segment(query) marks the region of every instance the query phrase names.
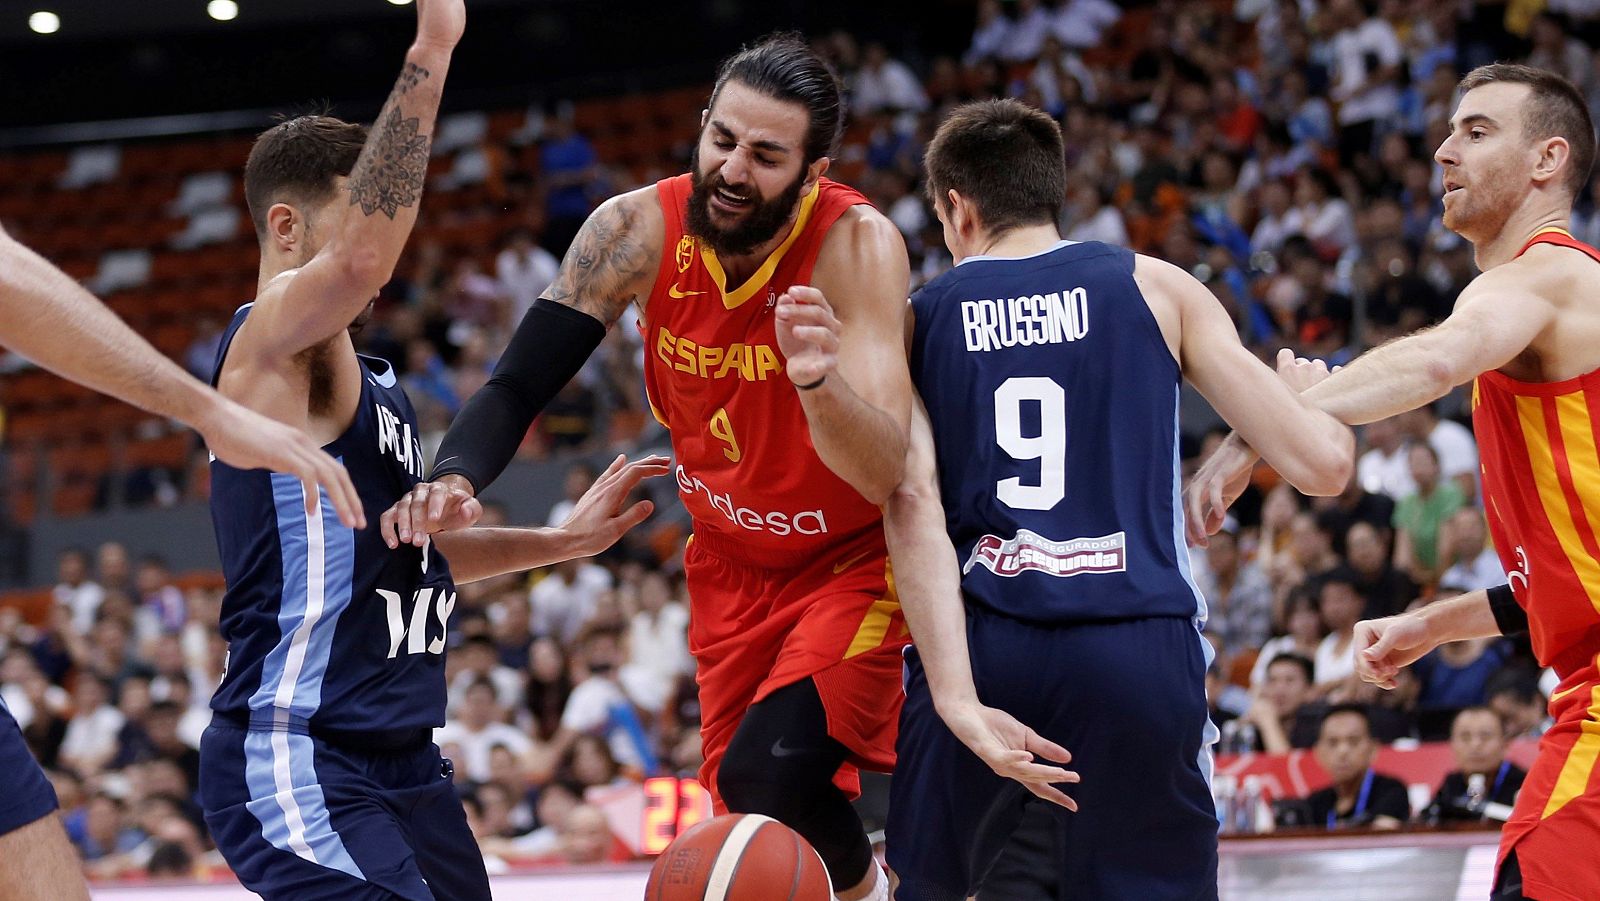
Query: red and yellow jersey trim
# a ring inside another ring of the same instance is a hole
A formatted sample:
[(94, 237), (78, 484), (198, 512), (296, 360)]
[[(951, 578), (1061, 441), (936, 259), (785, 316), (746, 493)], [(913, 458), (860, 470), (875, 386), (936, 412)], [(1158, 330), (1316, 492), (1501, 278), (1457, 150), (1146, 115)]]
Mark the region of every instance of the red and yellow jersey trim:
[(719, 290), (725, 308), (729, 310), (735, 309), (754, 297), (771, 279), (781, 261), (800, 236), (805, 232), (820, 192), (820, 180), (803, 199), (796, 220), (787, 237), (780, 245), (742, 285), (730, 292), (727, 285), (727, 276), (714, 250), (704, 242), (698, 242), (702, 263)]

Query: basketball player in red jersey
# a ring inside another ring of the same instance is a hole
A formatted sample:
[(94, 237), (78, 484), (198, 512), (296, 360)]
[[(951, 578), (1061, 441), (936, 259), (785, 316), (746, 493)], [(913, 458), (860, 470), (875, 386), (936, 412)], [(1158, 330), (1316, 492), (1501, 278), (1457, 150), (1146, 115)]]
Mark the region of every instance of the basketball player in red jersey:
[(779, 36), (745, 49), (722, 65), (689, 173), (610, 199), (590, 217), (568, 252), (557, 280), (524, 319), (489, 384), (471, 399), (446, 436), (432, 477), (384, 515), (391, 542), (420, 542), (429, 531), (461, 525), (463, 501), (499, 475), (540, 408), (574, 373), (631, 303), (639, 308), (646, 349), (646, 386), (655, 414), (672, 432), (678, 488), (695, 524), (685, 563), (692, 610), (689, 641), (697, 662), (705, 759), (700, 775), (721, 810), (767, 814), (799, 831), (822, 854), (840, 899), (887, 898), (887, 884), (849, 799), (859, 791), (858, 768), (891, 769), (900, 702), (900, 655), (907, 633), (892, 587), (879, 508), (902, 479), (911, 393), (901, 330), (910, 274), (905, 247), (895, 227), (857, 192), (825, 177), (842, 124), (837, 79), (798, 37)]
[[(1518, 65), (1495, 64), (1467, 74), (1449, 136), (1434, 155), (1444, 170), (1444, 225), (1471, 241), (1482, 273), (1465, 289), (1444, 323), (1374, 349), (1335, 374), (1280, 353), (1280, 371), (1299, 385), (1314, 383), (1303, 396), (1347, 423), (1366, 423), (1419, 406), (1472, 379), (1474, 425), (1480, 449), (1488, 520), (1510, 584), (1427, 605), (1411, 613), (1356, 625), (1357, 670), (1369, 681), (1392, 688), (1397, 672), (1443, 642), (1528, 630), (1539, 661), (1562, 677), (1549, 707), (1555, 719), (1503, 832), (1494, 899), (1600, 899), (1600, 786), (1595, 782), (1600, 751), (1600, 373), (1600, 251), (1576, 241), (1565, 231), (1574, 199), (1587, 183), (1596, 145), (1583, 95), (1557, 74)], [(1202, 543), (1242, 484), (1254, 455), (1232, 438), (1205, 464), (1190, 490), (1190, 538)]]

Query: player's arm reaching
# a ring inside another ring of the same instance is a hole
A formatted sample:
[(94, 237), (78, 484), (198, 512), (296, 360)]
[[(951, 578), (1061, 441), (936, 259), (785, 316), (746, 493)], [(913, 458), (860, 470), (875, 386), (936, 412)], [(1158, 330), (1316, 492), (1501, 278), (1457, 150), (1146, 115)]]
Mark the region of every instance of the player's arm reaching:
[(894, 225), (870, 207), (856, 206), (832, 228), (819, 255), (812, 286), (795, 286), (779, 298), (776, 309), (778, 342), (806, 414), (811, 438), (821, 460), (872, 503), (882, 505), (902, 479), (912, 390), (901, 330), (909, 287), (909, 265), (903, 240)]
[(295, 475), (305, 483), (308, 504), (315, 503), (318, 484), (326, 491), (341, 521), (352, 528), (365, 526), (359, 498), (343, 467), (319, 449), (309, 436), (235, 404), (190, 376), (146, 342), (113, 313), (68, 276), (0, 229), (0, 342), (52, 372), (136, 406), (195, 427), (219, 460), (241, 469), (262, 468)]
[(1079, 782), (1078, 775), (1061, 767), (1035, 761), (1036, 756), (1066, 764), (1071, 758), (1067, 750), (1044, 738), (1002, 710), (986, 706), (978, 698), (972, 676), (959, 583), (959, 561), (947, 535), (937, 479), (934, 439), (922, 403), (913, 399), (904, 481), (889, 496), (884, 512), (886, 535), (903, 611), (926, 675), (937, 712), (956, 736), (999, 775), (1016, 780), (1038, 796), (1074, 811), (1078, 806), (1055, 784)]
[[(1461, 294), (1451, 315), (1439, 324), (1376, 347), (1330, 375), (1306, 379), (1315, 383), (1301, 394), (1305, 400), (1346, 423), (1362, 425), (1427, 404), (1482, 373), (1509, 364), (1555, 321), (1557, 310), (1537, 284), (1539, 269), (1521, 261), (1492, 268), (1475, 279)], [(1198, 544), (1219, 527), (1228, 507), (1241, 491), (1259, 449), (1250, 435), (1234, 434), (1207, 459), (1191, 483), (1188, 496), (1190, 539)], [(1288, 375), (1308, 365), (1294, 360), (1280, 356), (1280, 371)], [(1540, 249), (1535, 248), (1523, 261), (1534, 258)]]
[(430, 481), (420, 483), (382, 516), (383, 535), (391, 547), (407, 542), (420, 546), (428, 534), (449, 527), (442, 516), (454, 492), (476, 495), (494, 481), (511, 460), (535, 417), (577, 372), (631, 303), (648, 293), (657, 266), (665, 227), (654, 186), (610, 198), (590, 215), (565, 256), (557, 278), (522, 319), (488, 382), (467, 401), (444, 437)]
[(1298, 489), (1312, 495), (1336, 495), (1344, 489), (1353, 468), (1354, 438), (1348, 427), (1306, 403), (1240, 343), (1234, 324), (1208, 289), (1182, 269), (1154, 258), (1139, 256), (1135, 265), (1135, 278), (1149, 303), (1185, 376), (1227, 422), (1248, 439)]
[[(596, 555), (615, 543), (623, 534), (649, 517), (654, 508), (652, 501), (642, 500), (627, 506), (626, 501), (643, 479), (666, 474), (670, 463), (667, 457), (652, 456), (630, 463), (620, 454), (575, 505), (572, 513), (559, 528), (470, 528), (442, 531), (432, 537), (435, 544), (450, 562), (453, 579), (462, 584), (514, 572), (519, 572), (574, 558)], [(477, 519), (477, 501), (461, 493), (452, 507), (447, 508), (446, 516), (458, 516), (464, 521)]]
[(1357, 673), (1363, 679), (1387, 689), (1395, 689), (1398, 672), (1442, 644), (1459, 640), (1517, 634), (1529, 628), (1526, 613), (1516, 602), (1508, 584), (1485, 590), (1478, 590), (1453, 598), (1434, 602), (1400, 615), (1356, 623), (1353, 642)]

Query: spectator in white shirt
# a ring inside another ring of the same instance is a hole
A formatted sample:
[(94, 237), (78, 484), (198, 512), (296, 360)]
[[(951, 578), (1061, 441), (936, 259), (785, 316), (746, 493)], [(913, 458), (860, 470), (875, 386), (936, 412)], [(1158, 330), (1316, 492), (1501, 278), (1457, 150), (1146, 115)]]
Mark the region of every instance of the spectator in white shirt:
[(1341, 688), (1354, 677), (1355, 670), (1353, 628), (1363, 615), (1367, 603), (1357, 591), (1353, 574), (1345, 570), (1337, 570), (1324, 578), (1319, 593), (1319, 612), (1329, 632), (1319, 645), (1315, 659), (1315, 674), (1319, 692), (1326, 693)]
[(1452, 515), (1440, 537), (1442, 562), (1450, 564), (1440, 577), (1440, 586), (1463, 592), (1490, 588), (1507, 583), (1507, 577), (1497, 553), (1489, 546), (1486, 525), (1482, 511), (1475, 507), (1464, 507)]
[(1275, 179), (1264, 182), (1260, 194), (1262, 213), (1251, 236), (1251, 252), (1275, 254), (1281, 250), (1285, 241), (1291, 236), (1303, 233), (1303, 214), (1291, 204), (1292, 196), (1289, 187), (1281, 181)]
[(1357, 464), (1357, 476), (1366, 492), (1385, 494), (1396, 501), (1416, 492), (1416, 483), (1411, 474), (1408, 453), (1409, 444), (1405, 439), (1397, 416), (1367, 424), (1364, 428), (1363, 441), (1370, 448), (1359, 457)]
[(1005, 52), (1009, 42), (1013, 24), (1005, 15), (999, 0), (980, 0), (977, 9), (977, 23), (971, 44), (962, 59), (964, 64), (970, 65), (982, 59), (999, 57)]
[(571, 515), (577, 502), (594, 482), (597, 474), (591, 465), (583, 461), (577, 461), (570, 465), (564, 477), (564, 498), (553, 505), (547, 520), (547, 525), (552, 528), (557, 528), (563, 525)]
[(1411, 441), (1425, 441), (1433, 448), (1438, 458), (1441, 478), (1455, 482), (1466, 501), (1470, 502), (1478, 495), (1479, 456), (1475, 439), (1471, 430), (1457, 422), (1438, 417), (1430, 404), (1400, 416), (1401, 428)]
[(646, 572), (640, 581), (638, 595), (640, 609), (630, 620), (628, 648), (630, 664), (647, 669), (658, 681), (670, 684), (679, 677), (694, 674), (694, 663), (687, 646), (688, 613), (685, 607), (672, 599), (671, 588), (667, 578), (658, 571)]
[(1009, 33), (1007, 44), (1001, 49), (1000, 58), (1009, 62), (1022, 62), (1034, 60), (1040, 55), (1045, 38), (1054, 31), (1054, 22), (1050, 11), (1044, 8), (1041, 0), (1019, 0), (1016, 21)]
[(1109, 0), (1067, 0), (1054, 18), (1054, 32), (1066, 46), (1083, 49), (1100, 45), (1106, 31), (1121, 18), (1121, 9)]
[(70, 548), (62, 552), (58, 560), (58, 582), (53, 591), (55, 603), (71, 611), (73, 628), (80, 634), (88, 634), (95, 621), (95, 615), (105, 597), (105, 591), (100, 585), (89, 578), (89, 560), (87, 552), (79, 548)]
[(552, 754), (562, 758), (580, 735), (593, 735), (605, 739), (615, 759), (622, 764), (640, 771), (648, 770), (653, 750), (639, 743), (643, 736), (638, 712), (616, 676), (622, 656), (620, 630), (603, 626), (587, 632), (581, 645), (583, 666), (588, 674), (572, 691), (561, 719), (561, 726), (552, 742)]
[(599, 595), (612, 589), (612, 577), (608, 571), (584, 557), (555, 564), (547, 575), (534, 586), (529, 595), (532, 612), (532, 625), (535, 633), (553, 635), (566, 644), (572, 643), (593, 614)]
[(1329, 18), (1341, 28), (1332, 38), (1333, 80), (1330, 95), (1339, 105), (1341, 155), (1347, 158), (1359, 153), (1370, 153), (1376, 125), (1393, 119), (1399, 111), (1401, 96), (1397, 80), (1404, 57), (1404, 48), (1390, 23), (1378, 15), (1369, 15), (1359, 0), (1334, 0), (1329, 7)]
[(487, 679), (495, 690), (497, 704), (505, 709), (512, 709), (520, 705), (526, 678), (521, 671), (502, 665), (493, 639), (484, 635), (474, 635), (464, 640), (460, 646), (450, 651), (449, 663), (459, 665), (460, 669), (451, 680), (449, 688), (448, 709), (453, 712), (460, 708), (471, 685), (482, 679)]
[(920, 82), (908, 66), (890, 57), (883, 43), (873, 42), (866, 46), (861, 69), (856, 73), (852, 89), (852, 103), (857, 113), (865, 115), (885, 110), (920, 112), (928, 107), (928, 100)]
[(469, 685), (457, 713), (435, 732), (435, 742), (440, 745), (453, 744), (459, 748), (460, 757), (456, 762), (470, 782), (484, 782), (491, 778), (490, 755), (494, 746), (504, 746), (520, 759), (526, 759), (534, 748), (532, 741), (521, 731), (503, 722), (503, 710), (497, 702), (494, 684), (488, 678), (478, 678)]
[(497, 255), (495, 263), (496, 278), (510, 297), (512, 304), (510, 323), (521, 322), (524, 315), (538, 297), (554, 280), (559, 270), (560, 262), (552, 253), (537, 243), (531, 230), (520, 228), (510, 234), (503, 249)]
[(73, 697), (74, 713), (67, 726), (60, 750), (60, 760), (66, 766), (85, 776), (99, 773), (117, 751), (119, 733), (127, 719), (110, 702), (110, 687), (107, 682), (89, 672), (78, 676)]

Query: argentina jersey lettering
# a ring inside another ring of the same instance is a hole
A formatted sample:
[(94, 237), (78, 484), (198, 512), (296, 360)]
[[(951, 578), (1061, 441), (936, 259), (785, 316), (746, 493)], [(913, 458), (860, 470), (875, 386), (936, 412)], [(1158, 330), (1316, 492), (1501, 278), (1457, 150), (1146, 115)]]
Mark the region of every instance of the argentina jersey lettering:
[[(227, 586), (220, 632), (229, 645), (224, 678), (212, 701), (213, 709), (234, 719), (296, 732), (401, 732), (441, 726), (445, 714), (444, 656), (447, 626), (457, 598), (447, 562), (432, 546), (389, 549), (381, 538), (376, 514), (422, 479), (423, 463), (415, 414), (387, 361), (361, 356), (361, 400), (349, 429), (323, 449), (346, 467), (368, 513), (368, 528), (358, 531), (341, 526), (325, 493), (315, 513), (306, 514), (302, 485), (296, 477), (259, 470), (241, 471), (213, 459), (211, 507)], [(250, 308), (247, 304), (235, 316), (223, 339), (217, 370)]]
[(970, 257), (917, 292), (911, 301), (915, 318), (911, 368), (939, 448), (942, 495), (948, 529), (962, 566), (962, 587), (968, 601), (1017, 619), (1050, 624), (1157, 616), (1204, 617), (1204, 602), (1190, 579), (1183, 529), (1177, 429), (1180, 371), (1133, 277), (1134, 254), (1107, 244), (1062, 242), (1046, 252), (1019, 259)]

